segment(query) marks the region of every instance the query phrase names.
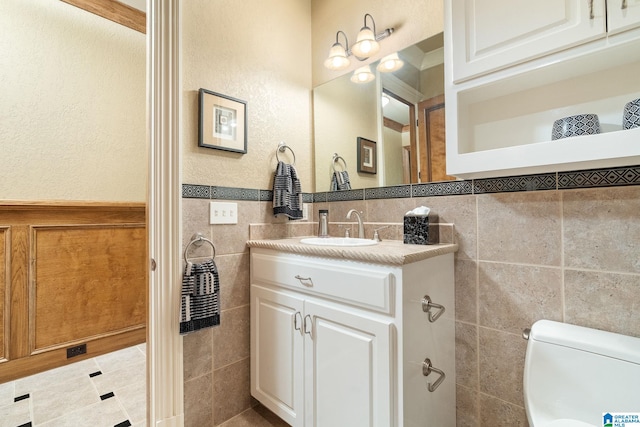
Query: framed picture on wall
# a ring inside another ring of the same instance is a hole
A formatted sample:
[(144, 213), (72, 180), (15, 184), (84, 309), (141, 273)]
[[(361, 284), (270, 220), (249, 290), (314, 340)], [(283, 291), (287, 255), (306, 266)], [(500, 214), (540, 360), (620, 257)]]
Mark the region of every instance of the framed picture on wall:
[(242, 153), (247, 153), (247, 102), (238, 99), (201, 88), (199, 92), (199, 106), (200, 110), (199, 125), (199, 146), (227, 151)]
[(376, 174), (377, 172), (377, 159), (376, 142), (358, 136), (357, 141), (357, 154), (358, 172)]

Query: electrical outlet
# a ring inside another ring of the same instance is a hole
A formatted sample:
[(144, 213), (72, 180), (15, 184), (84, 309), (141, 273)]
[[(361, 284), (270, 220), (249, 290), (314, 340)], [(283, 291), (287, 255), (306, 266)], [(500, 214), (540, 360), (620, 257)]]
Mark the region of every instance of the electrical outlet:
[(210, 202), (210, 224), (238, 224), (238, 214), (237, 203), (223, 202)]
[(309, 204), (307, 203), (303, 203), (302, 208), (302, 220), (307, 221), (309, 220)]
[(84, 354), (86, 354), (87, 350), (86, 344), (83, 344), (67, 348), (67, 359), (78, 356)]

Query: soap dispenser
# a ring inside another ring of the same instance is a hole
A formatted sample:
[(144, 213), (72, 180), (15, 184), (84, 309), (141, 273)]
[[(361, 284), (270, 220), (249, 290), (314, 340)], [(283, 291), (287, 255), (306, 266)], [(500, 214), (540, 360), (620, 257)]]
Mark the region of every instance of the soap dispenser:
[(325, 238), (325, 237), (329, 237), (328, 230), (328, 210), (324, 209), (320, 209), (319, 212), (318, 235), (318, 237)]

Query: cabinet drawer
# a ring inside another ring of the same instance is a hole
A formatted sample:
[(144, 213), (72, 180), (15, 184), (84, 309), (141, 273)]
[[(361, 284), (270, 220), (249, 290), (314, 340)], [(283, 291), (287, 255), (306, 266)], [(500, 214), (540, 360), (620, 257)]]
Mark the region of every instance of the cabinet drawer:
[(393, 314), (393, 296), (394, 276), (390, 271), (376, 266), (360, 266), (349, 261), (314, 259), (302, 256), (280, 255), (275, 256), (262, 253), (251, 253), (251, 276), (252, 284), (259, 283), (285, 287), (325, 297), (387, 314)]

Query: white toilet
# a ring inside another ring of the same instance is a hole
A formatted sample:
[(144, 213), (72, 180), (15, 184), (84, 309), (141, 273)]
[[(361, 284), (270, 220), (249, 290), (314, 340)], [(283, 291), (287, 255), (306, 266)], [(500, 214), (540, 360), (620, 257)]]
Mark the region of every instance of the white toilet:
[(640, 414), (640, 339), (628, 336), (546, 320), (534, 322), (529, 334), (524, 371), (524, 396), (526, 412), (531, 427), (603, 427), (603, 416), (613, 414)]

